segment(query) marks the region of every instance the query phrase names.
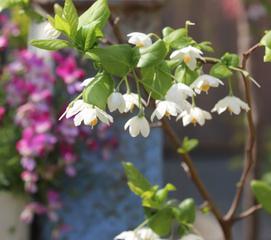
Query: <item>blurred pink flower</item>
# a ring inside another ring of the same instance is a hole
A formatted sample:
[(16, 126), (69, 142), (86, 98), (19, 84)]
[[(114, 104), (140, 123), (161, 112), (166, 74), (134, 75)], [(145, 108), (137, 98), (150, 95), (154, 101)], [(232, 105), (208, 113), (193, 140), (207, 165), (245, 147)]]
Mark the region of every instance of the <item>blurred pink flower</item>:
[(65, 59), (57, 66), (56, 71), (57, 75), (62, 78), (65, 83), (67, 84), (71, 84), (81, 79), (85, 76), (85, 72), (81, 69), (77, 67), (77, 64), (75, 58), (72, 56), (70, 56)]
[(236, 19), (241, 12), (242, 11), (242, 7), (240, 1), (243, 1), (241, 0), (222, 0), (221, 2), (223, 9), (224, 12), (226, 17), (230, 19)]
[(35, 169), (36, 165), (36, 163), (34, 159), (32, 158), (27, 157), (23, 157), (21, 160), (21, 164), (24, 169), (28, 171), (33, 171)]
[(6, 111), (4, 107), (0, 106), (0, 121), (4, 118), (5, 114)]
[(36, 193), (38, 189), (37, 188), (36, 182), (37, 182), (39, 177), (38, 177), (37, 173), (28, 171), (24, 171), (23, 173), (22, 171), (21, 177), (25, 184), (25, 190), (28, 192), (32, 193)]
[(8, 44), (8, 38), (4, 36), (0, 36), (0, 50), (2, 50), (6, 48), (7, 48)]
[(39, 214), (37, 215), (43, 214), (47, 212), (47, 210), (42, 204), (35, 202), (31, 202), (33, 203), (28, 204), (24, 209), (21, 214), (20, 219), (24, 222), (30, 224), (33, 220), (35, 214)]

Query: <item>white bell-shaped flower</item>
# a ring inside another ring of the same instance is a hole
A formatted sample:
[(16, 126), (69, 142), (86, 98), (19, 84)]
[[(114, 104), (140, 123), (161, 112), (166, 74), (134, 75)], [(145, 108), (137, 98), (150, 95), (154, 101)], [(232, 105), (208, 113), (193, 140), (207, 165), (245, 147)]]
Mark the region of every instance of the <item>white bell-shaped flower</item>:
[(125, 111), (126, 105), (125, 100), (122, 94), (118, 92), (113, 92), (108, 98), (107, 103), (109, 111), (112, 112), (117, 110), (121, 113), (123, 113)]
[(43, 38), (46, 39), (57, 39), (61, 34), (61, 32), (60, 32), (53, 27), (50, 22), (46, 22), (44, 26), (43, 33)]
[(217, 103), (212, 110), (212, 112), (216, 112), (219, 114), (220, 114), (227, 110), (231, 113), (233, 113), (237, 115), (240, 114), (240, 113), (243, 108), (247, 113), (250, 109), (248, 104), (240, 99), (234, 96), (226, 96), (226, 97), (217, 102)]
[(200, 50), (194, 47), (190, 46), (183, 48), (182, 49), (173, 51), (171, 55), (170, 54), (170, 59), (179, 59), (181, 60), (187, 65), (189, 69), (193, 71), (196, 69), (197, 65), (197, 59), (201, 59), (203, 54), (204, 53)]
[(188, 85), (181, 83), (174, 83), (167, 92), (165, 98), (168, 102), (169, 101), (176, 103), (181, 110), (186, 110), (190, 108), (191, 106), (191, 104), (190, 103), (186, 101), (187, 97), (191, 97), (196, 94), (194, 92)]
[(95, 78), (93, 77), (89, 78), (88, 78), (83, 81), (80, 85), (80, 86), (84, 88), (88, 86), (94, 79), (95, 81)]
[(75, 126), (79, 126), (83, 121), (85, 125), (95, 126), (98, 122), (98, 120), (108, 125), (113, 122), (113, 120), (112, 116), (111, 116), (101, 109), (97, 107), (87, 103), (80, 99), (75, 101), (72, 106), (67, 108), (66, 112), (63, 114), (68, 118), (74, 117), (74, 122)]
[(218, 87), (220, 85), (224, 85), (224, 83), (219, 79), (207, 74), (205, 74), (200, 76), (189, 86), (198, 94), (200, 94), (202, 91), (208, 93), (209, 89), (212, 87)]
[(132, 231), (127, 231), (123, 232), (114, 238), (114, 240), (162, 240), (160, 237), (149, 228), (143, 228), (138, 230)]
[(197, 235), (193, 234), (189, 234), (184, 236), (179, 240), (205, 240), (203, 238)]
[(139, 237), (139, 239), (144, 240), (160, 240), (160, 237), (149, 228), (141, 228), (143, 229), (139, 229), (136, 233)]
[(129, 127), (129, 132), (132, 137), (135, 137), (139, 135), (140, 134), (144, 137), (148, 137), (150, 132), (150, 127), (149, 123), (145, 117), (143, 116), (135, 116), (127, 121), (124, 127), (124, 128), (126, 131)]
[(156, 108), (152, 114), (151, 117), (151, 121), (153, 121), (155, 117), (159, 120), (161, 120), (164, 116), (168, 117), (173, 116), (177, 116), (180, 111), (181, 113), (181, 110), (176, 103), (170, 101), (164, 100), (166, 101), (156, 101)]
[(180, 120), (178, 119), (182, 118), (183, 126), (186, 126), (190, 124), (191, 123), (194, 125), (198, 124), (201, 126), (203, 126), (205, 124), (206, 120), (208, 120), (212, 119), (212, 117), (210, 113), (198, 107), (193, 107), (189, 110), (184, 111), (178, 116), (177, 120)]
[[(135, 106), (139, 107), (139, 95), (134, 93), (127, 93), (123, 95), (123, 97), (125, 101), (125, 111), (123, 112), (126, 112), (133, 111), (134, 107)], [(141, 101), (144, 106), (146, 106), (146, 103), (142, 97), (141, 100)]]
[(138, 32), (133, 32), (127, 35), (127, 37), (129, 37), (128, 43), (129, 41), (129, 43), (134, 45), (140, 48), (144, 47), (148, 47), (152, 45), (152, 41), (150, 37), (146, 34)]
[(114, 240), (140, 240), (139, 238), (134, 231), (125, 231), (121, 233), (114, 238)]

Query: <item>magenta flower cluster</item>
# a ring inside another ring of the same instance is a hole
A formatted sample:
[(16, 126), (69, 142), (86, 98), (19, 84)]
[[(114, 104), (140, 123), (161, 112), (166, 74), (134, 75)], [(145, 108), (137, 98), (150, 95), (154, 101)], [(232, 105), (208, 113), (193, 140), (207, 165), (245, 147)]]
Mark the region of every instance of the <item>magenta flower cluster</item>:
[[(58, 222), (59, 218), (57, 212), (62, 206), (59, 190), (53, 188), (54, 179), (64, 173), (69, 177), (73, 177), (77, 175), (76, 163), (80, 159), (80, 155), (76, 149), (79, 141), (84, 135), (85, 143), (85, 148), (94, 151), (100, 150), (102, 154), (103, 159), (108, 159), (111, 152), (117, 145), (117, 140), (110, 130), (108, 126), (100, 125), (95, 133), (90, 128), (83, 126), (80, 128), (76, 128), (71, 120), (65, 118), (59, 122), (58, 119), (65, 108), (64, 103), (73, 98), (75, 94), (82, 90), (81, 83), (85, 75), (85, 71), (78, 67), (75, 56), (68, 54), (63, 55), (59, 53), (54, 53), (52, 59), (56, 69), (57, 76), (52, 75), (52, 66), (46, 63), (44, 60), (28, 50), (22, 50), (16, 53), (15, 60), (6, 66), (4, 72), (4, 76), (9, 80), (4, 84), (5, 90), (5, 100), (7, 109), (14, 109), (14, 123), (21, 131), (16, 147), (19, 154), (22, 169), (21, 178), (24, 184), (25, 192), (30, 196), (32, 200), (25, 208), (21, 215), (21, 219), (27, 223), (31, 223), (35, 214), (46, 214), (51, 221)], [(0, 120), (4, 118), (6, 110), (4, 106), (0, 106)], [(46, 192), (38, 186), (45, 183), (47, 187)], [(58, 96), (59, 87), (61, 90), (61, 97)], [(61, 101), (57, 98), (64, 98), (65, 98)]]

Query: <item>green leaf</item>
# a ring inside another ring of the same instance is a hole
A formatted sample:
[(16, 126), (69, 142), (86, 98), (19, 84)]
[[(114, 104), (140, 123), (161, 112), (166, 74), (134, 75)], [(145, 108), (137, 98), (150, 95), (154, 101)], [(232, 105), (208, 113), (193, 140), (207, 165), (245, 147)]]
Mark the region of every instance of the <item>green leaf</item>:
[(264, 62), (271, 62), (271, 49), (267, 47), (265, 47), (265, 51)]
[(222, 63), (218, 63), (216, 64), (211, 68), (210, 73), (211, 75), (220, 79), (227, 78), (231, 77), (233, 75), (232, 71), (224, 64)]
[(65, 2), (62, 15), (63, 15), (63, 17), (67, 22), (69, 25), (70, 32), (69, 36), (73, 39), (75, 38), (77, 32), (78, 20), (78, 16), (77, 11), (74, 5), (72, 0), (65, 0)]
[(96, 42), (98, 33), (96, 32), (100, 30), (99, 29), (98, 27), (99, 23), (97, 21), (93, 22), (80, 28), (80, 29), (77, 33), (75, 40), (75, 45), (76, 43), (77, 48), (85, 52), (90, 51), (88, 50), (92, 49)]
[(55, 3), (54, 6), (54, 10), (55, 14), (61, 17), (62, 17), (63, 11), (63, 9), (59, 4)]
[(166, 62), (162, 61), (159, 65), (150, 67), (142, 68), (141, 70), (142, 76), (142, 80), (141, 82), (148, 93), (150, 93), (153, 98), (158, 100), (163, 98), (172, 84), (172, 79), (170, 75), (170, 69)]
[(125, 76), (135, 67), (137, 60), (137, 53), (131, 46), (127, 45), (113, 45), (115, 46), (110, 46), (103, 48), (95, 48), (91, 50), (86, 54), (95, 61), (99, 62), (106, 71), (111, 74), (117, 76), (121, 77)]
[(186, 65), (181, 64), (181, 65), (178, 66), (175, 71), (175, 77), (177, 81), (185, 84), (189, 86), (190, 85), (199, 77), (199, 75), (198, 71), (193, 71), (189, 69)]
[(190, 224), (194, 223), (196, 215), (196, 207), (195, 202), (193, 199), (189, 198), (181, 202), (178, 207), (177, 211), (175, 211), (176, 216), (178, 220), (182, 223), (186, 223)]
[(189, 152), (191, 151), (198, 146), (199, 142), (197, 139), (190, 139), (187, 137), (185, 137), (182, 144), (182, 147), (178, 149), (178, 151), (180, 154), (184, 154)]
[(99, 22), (99, 26), (101, 29), (105, 26), (110, 15), (110, 11), (108, 5), (107, 0), (97, 0), (92, 6), (79, 17), (79, 28), (85, 25), (87, 25), (91, 23), (92, 22), (97, 21)]
[(193, 43), (193, 39), (188, 36), (187, 29), (183, 28), (179, 28), (181, 29), (174, 30), (169, 32), (167, 29), (167, 34), (164, 38), (165, 43), (172, 48), (179, 49), (187, 46)]
[(172, 226), (173, 220), (173, 214), (171, 209), (169, 208), (165, 208), (161, 210), (160, 210), (154, 215), (149, 218), (149, 222), (148, 224), (151, 229), (160, 236), (163, 237), (164, 237), (170, 234)]
[(266, 173), (263, 175), (262, 180), (271, 186), (271, 172), (267, 172), (269, 173)]
[(68, 36), (70, 36), (71, 32), (70, 26), (68, 22), (60, 16), (59, 15), (55, 15), (54, 22), (54, 26), (57, 30), (62, 32)]
[(5, 9), (14, 7), (20, 5), (25, 5), (29, 3), (29, 0), (1, 0), (0, 3), (0, 12), (4, 10)]
[(227, 53), (226, 53), (222, 56), (221, 61), (221, 62), (225, 64), (226, 66), (231, 67), (229, 66), (234, 67), (238, 67), (240, 62), (239, 56), (237, 54)]
[(200, 43), (199, 42), (198, 47), (199, 49), (205, 52), (214, 52), (214, 50), (212, 46), (212, 43), (208, 41), (205, 41)]
[[(140, 172), (133, 164), (128, 162), (124, 162), (123, 165), (126, 175), (128, 179), (128, 184), (130, 188), (135, 194), (140, 196), (145, 192), (152, 190), (152, 187), (150, 183)], [(136, 190), (136, 191), (133, 190), (137, 189)]]
[(271, 186), (267, 184), (268, 183), (261, 181), (255, 180), (251, 182), (251, 186), (254, 193), (258, 201), (267, 212), (271, 214)]
[(162, 30), (163, 38), (165, 38), (166, 37), (174, 31), (176, 31), (172, 28), (170, 27), (166, 27)]
[(260, 43), (264, 46), (270, 49), (271, 49), (271, 31), (267, 31), (263, 38), (261, 39)]
[(69, 42), (64, 40), (56, 39), (52, 40), (32, 40), (30, 43), (32, 46), (43, 49), (47, 50), (51, 50), (54, 51), (59, 50), (64, 48), (69, 47)]
[(140, 51), (140, 57), (137, 67), (141, 68), (148, 67), (155, 65), (161, 62), (166, 57), (167, 53), (167, 49), (164, 41), (162, 40), (158, 40), (152, 45), (148, 47), (140, 48), (139, 53)]
[(106, 108), (107, 100), (111, 93), (113, 92), (114, 88), (114, 83), (112, 78), (106, 73), (100, 73), (96, 75), (94, 80), (84, 89), (83, 93), (83, 97), (84, 101), (88, 103), (96, 106), (104, 110)]

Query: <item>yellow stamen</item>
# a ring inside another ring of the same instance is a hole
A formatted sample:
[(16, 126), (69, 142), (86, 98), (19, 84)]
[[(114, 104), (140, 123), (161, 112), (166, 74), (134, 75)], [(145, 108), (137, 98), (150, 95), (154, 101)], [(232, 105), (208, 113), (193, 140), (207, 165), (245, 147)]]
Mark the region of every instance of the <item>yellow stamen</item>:
[(166, 111), (165, 116), (170, 119), (171, 115), (168, 111), (167, 113)]
[(95, 119), (93, 119), (90, 123), (90, 124), (93, 128), (96, 124), (97, 126), (98, 121), (96, 117)]
[(227, 108), (230, 114), (232, 115), (233, 112), (231, 108), (227, 107), (229, 108)]
[(138, 42), (136, 45), (136, 47), (140, 48), (144, 47), (144, 44), (142, 42)]
[(194, 126), (196, 126), (197, 122), (198, 121), (194, 118), (193, 117), (191, 121)]
[(200, 89), (205, 92), (208, 93), (209, 89), (210, 89), (210, 85), (209, 84), (205, 84), (203, 85), (202, 85)]
[(192, 60), (191, 56), (189, 55), (184, 55), (183, 58), (184, 63), (187, 64)]
[(131, 104), (130, 111), (131, 112), (133, 112), (134, 108), (134, 104)]

